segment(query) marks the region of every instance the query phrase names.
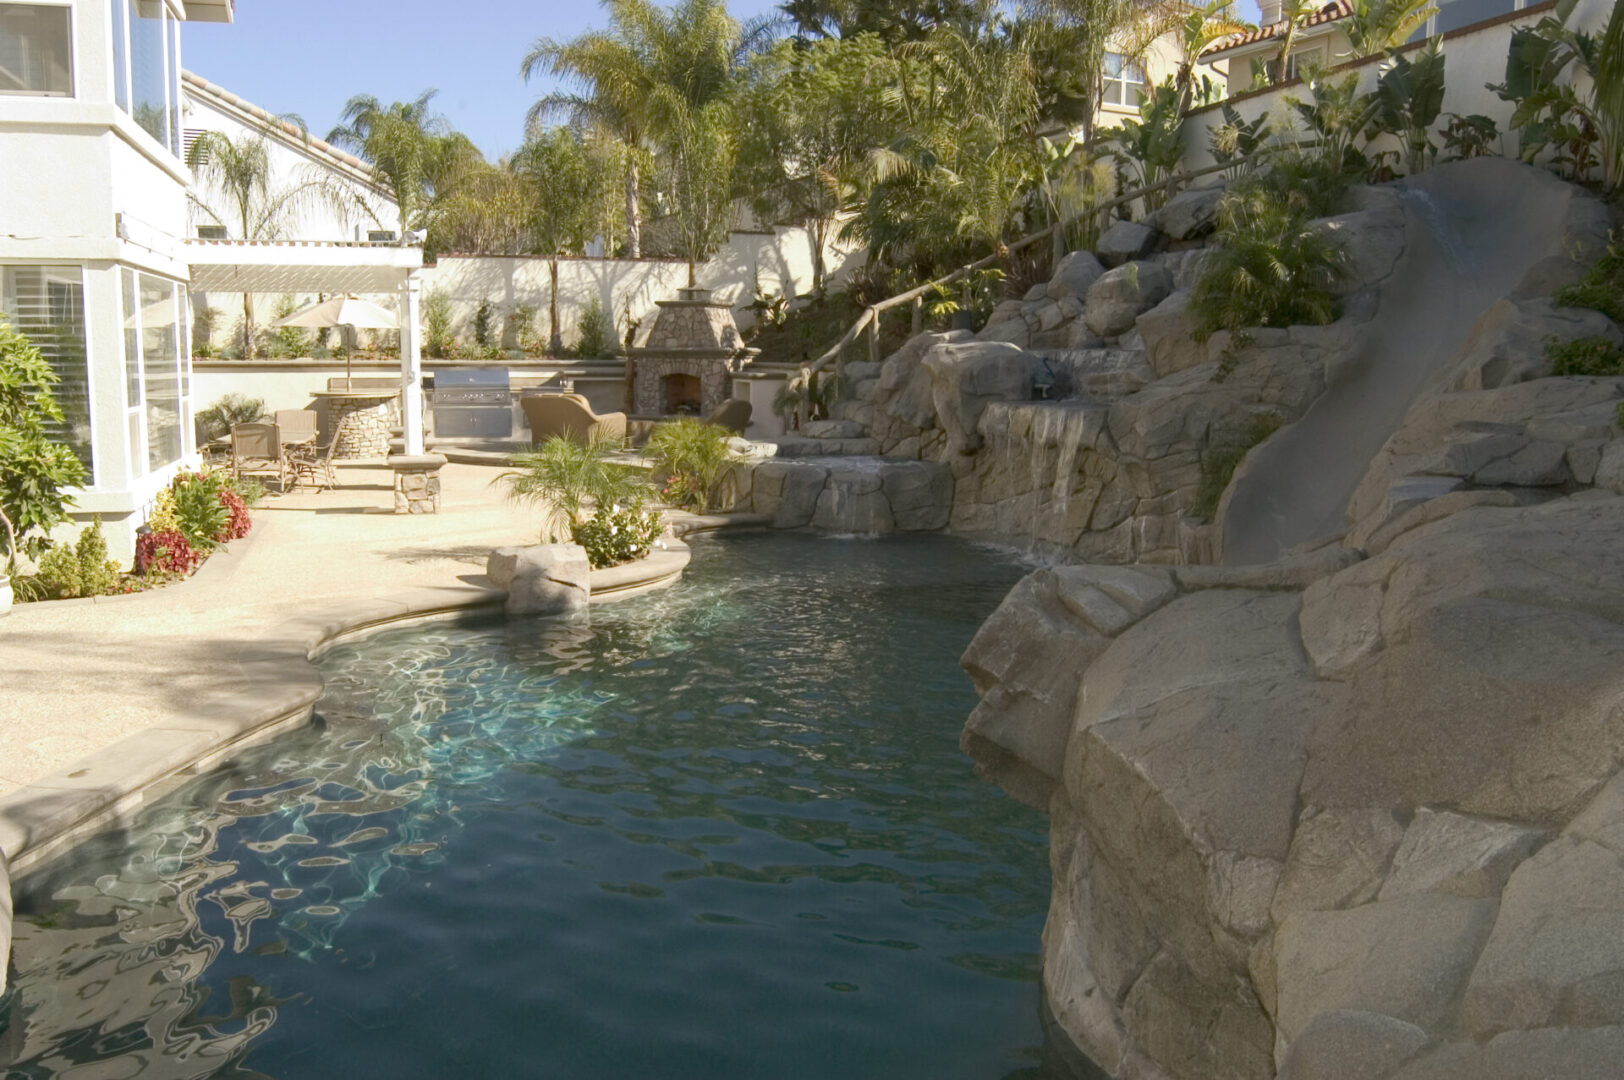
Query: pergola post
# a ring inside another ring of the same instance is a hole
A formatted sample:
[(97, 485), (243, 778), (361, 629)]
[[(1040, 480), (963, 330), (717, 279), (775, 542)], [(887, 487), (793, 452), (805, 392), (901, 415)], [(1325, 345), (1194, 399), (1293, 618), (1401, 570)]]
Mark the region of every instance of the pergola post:
[(400, 358), (401, 362), (401, 391), (400, 396), (405, 454), (411, 456), (424, 454), (420, 312), (421, 284), (419, 271), (411, 270), (401, 286)]

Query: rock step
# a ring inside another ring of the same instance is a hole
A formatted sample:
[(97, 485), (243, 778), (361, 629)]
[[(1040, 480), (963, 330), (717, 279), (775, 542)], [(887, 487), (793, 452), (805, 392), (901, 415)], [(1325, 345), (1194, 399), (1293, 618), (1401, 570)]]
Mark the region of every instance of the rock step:
[(777, 458), (870, 457), (878, 455), (880, 448), (878, 440), (870, 438), (811, 438), (792, 435), (785, 435), (759, 441), (777, 445)]
[(740, 508), (770, 516), (773, 528), (810, 528), (839, 533), (879, 534), (895, 532), (940, 530), (947, 526), (955, 486), (950, 468), (944, 464), (874, 456), (823, 457), (795, 459), (771, 458), (751, 469), (748, 495), (741, 495)]

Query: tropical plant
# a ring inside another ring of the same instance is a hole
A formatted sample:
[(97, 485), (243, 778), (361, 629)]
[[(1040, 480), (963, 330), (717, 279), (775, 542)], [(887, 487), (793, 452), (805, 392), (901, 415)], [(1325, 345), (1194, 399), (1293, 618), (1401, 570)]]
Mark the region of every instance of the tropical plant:
[[(270, 352), (273, 357), (296, 358), (308, 355), (310, 344), (310, 335), (303, 329), (291, 326), (285, 326), (276, 328), (272, 341)], [(292, 294), (283, 294), (278, 299), (273, 310), (274, 317), (279, 320), (294, 313), (299, 308)]]
[[(1184, 121), (1179, 92), (1169, 78), (1141, 99), (1138, 120), (1125, 119), (1110, 137), (1118, 160), (1132, 169), (1136, 187), (1151, 187), (1162, 183), (1174, 175), (1183, 156), (1182, 128)], [(1167, 190), (1162, 188), (1144, 195), (1146, 210), (1154, 209), (1164, 204), (1168, 196)]]
[(40, 557), (36, 579), (24, 588), (26, 594), (35, 599), (68, 599), (105, 595), (118, 590), (122, 574), (118, 564), (109, 558), (101, 518), (96, 516), (89, 527), (83, 529), (74, 545), (59, 544)]
[(580, 253), (592, 239), (598, 211), (598, 190), (602, 178), (595, 174), (581, 141), (569, 128), (560, 127), (534, 135), (517, 154), (514, 168), (523, 180), (530, 209), (528, 220), (528, 249), (547, 258), (550, 284), (548, 350), (556, 357), (563, 349), (558, 307), (559, 257)]
[(534, 452), (513, 456), (515, 469), (496, 478), (506, 487), (509, 500), (535, 504), (542, 512), (541, 539), (544, 544), (568, 539), (574, 526), (585, 520), (588, 507), (641, 506), (648, 494), (645, 475), (639, 468), (614, 462), (611, 456), (621, 448), (618, 441), (595, 432), (586, 443), (563, 436), (552, 436)]
[[(187, 150), (187, 162), (198, 182), (187, 196), (197, 209), (247, 242), (280, 239), (291, 222), (316, 207), (325, 206), (347, 219), (358, 204), (332, 176), (314, 168), (297, 173), (288, 184), (275, 185), (266, 136), (262, 133), (249, 133), (236, 141), (217, 131), (204, 131)], [(244, 358), (252, 358), (256, 349), (252, 295), (243, 293), (242, 345)]]
[[(1548, 149), (1556, 149), (1556, 164), (1567, 164), (1571, 178), (1584, 178), (1595, 165), (1600, 167), (1602, 185), (1610, 192), (1624, 186), (1624, 4), (1616, 2), (1600, 36), (1567, 27), (1578, 0), (1559, 0), (1553, 15), (1547, 15), (1532, 27), (1517, 28), (1512, 34), (1504, 83), (1490, 86), (1504, 100), (1516, 103), (1509, 125), (1519, 133), (1521, 160), (1532, 162)], [(1578, 74), (1585, 76), (1589, 88), (1581, 95)]]
[(53, 393), (58, 377), (35, 345), (0, 314), (0, 525), (8, 569), (14, 571), (20, 554), (36, 557), (48, 547), (48, 531), (67, 518), (67, 510), (74, 502), (67, 489), (83, 485), (86, 479), (85, 467), (69, 447), (50, 440), (50, 429), (65, 419)]
[(665, 529), (660, 513), (635, 506), (606, 505), (598, 507), (590, 518), (573, 526), (570, 537), (585, 550), (590, 565), (594, 570), (644, 558)]
[(1331, 170), (1352, 176), (1364, 176), (1369, 164), (1357, 144), (1369, 126), (1377, 117), (1380, 108), (1375, 94), (1360, 94), (1358, 90), (1359, 75), (1352, 73), (1338, 79), (1320, 76), (1307, 80), (1311, 98), (1308, 102), (1295, 97), (1286, 98), (1313, 134), (1313, 151)]
[(1403, 45), (1439, 11), (1434, 0), (1348, 0), (1349, 15), (1339, 25), (1347, 36), (1351, 47), (1350, 57), (1355, 59), (1379, 54)]
[(896, 110), (885, 98), (894, 81), (896, 63), (873, 34), (853, 37), (820, 39), (801, 46), (785, 40), (755, 61), (748, 69), (738, 113), (744, 140), (740, 148), (742, 182), (753, 194), (757, 213), (767, 218), (805, 224), (809, 237), (814, 292), (823, 290), (825, 282), (825, 251), (838, 215), (858, 198), (871, 149), (887, 144), (896, 134)]
[(182, 534), (195, 551), (206, 553), (227, 541), (232, 523), (231, 509), (220, 497), (224, 487), (217, 474), (183, 472), (178, 474), (168, 489), (172, 499), (174, 529)]
[(585, 358), (609, 358), (615, 355), (616, 342), (613, 328), (598, 296), (593, 296), (577, 317), (577, 340), (575, 351), (578, 356)]
[(210, 439), (225, 437), (236, 424), (261, 422), (269, 417), (263, 400), (236, 393), (226, 393), (208, 407), (199, 411), (196, 416)]
[(701, 511), (709, 508), (718, 494), (718, 486), (738, 458), (728, 446), (731, 433), (725, 428), (696, 419), (684, 418), (655, 425), (644, 451), (669, 477), (662, 489), (662, 496), (684, 508)]
[(1092, 143), (1095, 133), (1095, 116), (1102, 98), (1103, 74), (1107, 51), (1119, 51), (1136, 58), (1165, 28), (1161, 15), (1168, 8), (1143, 0), (1025, 0), (1025, 8), (1051, 17), (1062, 25), (1076, 28), (1080, 32), (1068, 49), (1086, 87), (1086, 105), (1079, 119), (1083, 142)]
[(1180, 50), (1180, 61), (1172, 82), (1180, 96), (1181, 113), (1190, 109), (1196, 86), (1195, 68), (1202, 55), (1211, 47), (1235, 35), (1257, 30), (1255, 26), (1240, 19), (1235, 11), (1235, 0), (1209, 0), (1204, 4), (1168, 3), (1167, 8), (1175, 25), (1171, 28), (1177, 32), (1176, 41)]
[(805, 44), (828, 38), (849, 39), (863, 35), (874, 35), (890, 49), (905, 42), (922, 40), (935, 28), (943, 25), (972, 26), (984, 21), (986, 5), (975, 0), (786, 0), (777, 7), (793, 24), (800, 43)]
[(1562, 306), (1587, 308), (1601, 312), (1617, 323), (1624, 323), (1624, 241), (1612, 243), (1603, 255), (1580, 280), (1559, 290), (1554, 297), (1555, 303)]
[(1249, 328), (1331, 323), (1338, 313), (1333, 290), (1346, 272), (1348, 256), (1344, 243), (1314, 223), (1306, 211), (1260, 185), (1243, 185), (1226, 193), (1219, 205), (1217, 235), (1202, 259), (1201, 272), (1192, 292), (1190, 308), (1196, 319), (1195, 339), (1205, 340), (1218, 330), (1242, 332)]
[(1462, 160), (1494, 154), (1500, 137), (1499, 127), (1493, 118), (1479, 114), (1462, 115), (1447, 112), (1448, 124), (1439, 132), (1443, 138), (1444, 161)]
[(1563, 341), (1553, 338), (1546, 343), (1545, 358), (1550, 363), (1552, 376), (1615, 376), (1624, 374), (1624, 350), (1617, 342), (1605, 337), (1593, 336)]
[(202, 563), (203, 555), (191, 546), (184, 534), (176, 530), (163, 530), (144, 533), (137, 537), (135, 564), (137, 573), (147, 577), (162, 578), (184, 577), (194, 571)]
[(425, 226), (434, 192), (433, 177), (451, 172), (472, 148), (465, 138), (453, 137), (444, 119), (430, 110), (435, 91), (430, 89), (411, 102), (381, 103), (375, 96), (356, 94), (346, 103), (338, 125), (326, 136), (329, 142), (353, 152), (366, 161), (378, 184), (388, 191), (398, 213), (398, 244), (410, 244), (410, 232)]
[(1244, 121), (1239, 112), (1227, 102), (1220, 107), (1223, 122), (1209, 131), (1209, 148), (1215, 163), (1228, 165), (1224, 172), (1231, 179), (1238, 179), (1246, 168), (1246, 160), (1263, 148), (1269, 137), (1269, 113), (1261, 113), (1250, 122)]
[(1445, 56), (1441, 49), (1441, 39), (1435, 38), (1417, 53), (1414, 61), (1397, 51), (1393, 52), (1374, 92), (1375, 108), (1370, 135), (1372, 139), (1384, 133), (1392, 134), (1400, 140), (1408, 174), (1413, 176), (1423, 171), (1437, 150), (1431, 139), (1431, 130), (1442, 112), (1445, 86)]
[(1291, 59), (1298, 35), (1309, 19), (1319, 13), (1321, 7), (1316, 0), (1283, 0), (1280, 13), (1281, 21), (1277, 25), (1283, 28), (1277, 31), (1280, 43), (1275, 59), (1266, 65), (1268, 82), (1284, 82), (1294, 74)]
[(679, 106), (674, 112), (668, 146), (671, 171), (673, 215), (677, 227), (676, 251), (687, 264), (687, 286), (697, 287), (697, 267), (707, 261), (725, 242), (733, 217), (733, 184), (738, 148), (731, 109), (725, 101), (717, 100), (697, 109)]

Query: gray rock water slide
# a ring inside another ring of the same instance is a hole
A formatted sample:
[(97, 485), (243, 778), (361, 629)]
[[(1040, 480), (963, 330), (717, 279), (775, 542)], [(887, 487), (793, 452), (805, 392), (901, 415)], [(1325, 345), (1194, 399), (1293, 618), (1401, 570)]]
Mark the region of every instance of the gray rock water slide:
[(1392, 275), (1381, 285), (1379, 307), (1362, 352), (1300, 420), (1262, 445), (1237, 473), (1221, 524), (1223, 562), (1234, 566), (1263, 563), (1304, 542), (1344, 531), (1346, 507), (1370, 463), (1429, 382), (1459, 349), (1477, 319), (1490, 304), (1512, 291), (1536, 262), (1564, 253), (1565, 222), (1577, 189), (1540, 170), (1501, 158), (1482, 158), (1438, 167), (1398, 185), (1405, 213), (1406, 249)]

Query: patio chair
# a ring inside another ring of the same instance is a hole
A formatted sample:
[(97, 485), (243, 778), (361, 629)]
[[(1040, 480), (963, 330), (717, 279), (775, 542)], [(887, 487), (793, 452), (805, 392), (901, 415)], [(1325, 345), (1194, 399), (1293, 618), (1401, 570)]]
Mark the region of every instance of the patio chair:
[(595, 432), (618, 443), (624, 443), (627, 429), (627, 414), (618, 412), (599, 415), (594, 413), (586, 398), (577, 394), (533, 394), (522, 398), (520, 404), (531, 432), (531, 442), (537, 445), (558, 434), (579, 442), (588, 441)]
[(301, 409), (299, 410), (277, 410), (274, 417), (284, 446), (295, 446), (314, 443), (318, 436), (318, 416), (315, 410)]
[(750, 423), (753, 407), (750, 401), (742, 399), (732, 399), (725, 402), (710, 414), (706, 423), (723, 427), (742, 436)]
[(336, 431), (324, 446), (311, 442), (289, 446), (287, 450), (287, 461), (292, 474), (294, 486), (297, 487), (302, 477), (308, 477), (318, 491), (335, 489), (339, 486), (333, 460), (340, 433)]
[(231, 467), (233, 475), (239, 479), (249, 476), (276, 476), (279, 490), (286, 490), (288, 470), (286, 457), (283, 451), (279, 429), (275, 423), (235, 424), (231, 430)]

